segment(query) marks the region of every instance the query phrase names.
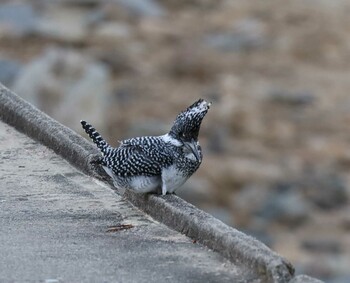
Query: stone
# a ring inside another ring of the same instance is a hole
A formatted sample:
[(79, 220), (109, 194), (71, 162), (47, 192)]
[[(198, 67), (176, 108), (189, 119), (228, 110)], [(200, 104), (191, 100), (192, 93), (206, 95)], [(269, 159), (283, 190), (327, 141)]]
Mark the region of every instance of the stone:
[(232, 216), (229, 210), (224, 208), (211, 206), (213, 207), (207, 207), (205, 210), (206, 212), (210, 214), (224, 223), (228, 225), (232, 225)]
[(326, 282), (331, 283), (349, 283), (350, 281), (350, 274), (346, 275), (344, 275), (336, 276), (336, 277), (331, 279)]
[(167, 69), (171, 76), (182, 79), (185, 78), (192, 78), (204, 82), (212, 79), (216, 76), (219, 71), (216, 65), (215, 56), (212, 56), (205, 51), (201, 47), (194, 44), (195, 45), (183, 46), (179, 47), (181, 48), (176, 49), (167, 67)]
[(267, 181), (265, 180), (273, 181), (277, 181), (281, 179), (284, 175), (283, 168), (271, 162), (267, 162), (256, 158), (244, 158), (236, 157), (238, 158), (228, 160), (227, 164), (225, 165), (226, 169), (226, 174), (229, 174), (228, 178), (229, 177), (235, 178), (237, 182), (244, 183), (255, 181)]
[(209, 133), (207, 149), (212, 153), (218, 154), (226, 152), (229, 147), (228, 144), (229, 137), (228, 130), (222, 126), (218, 126), (211, 131)]
[(89, 9), (87, 8), (71, 6), (59, 5), (53, 5), (47, 7), (45, 11), (38, 21), (36, 29), (37, 34), (44, 37), (51, 38), (68, 42), (78, 43), (83, 41), (87, 38), (88, 34), (88, 21)]
[(85, 6), (89, 6), (93, 7), (99, 5), (101, 2), (101, 0), (63, 0), (65, 1), (60, 1), (64, 3), (64, 4), (68, 4), (78, 6), (76, 5)]
[[(257, 184), (252, 184), (244, 186), (237, 192), (231, 196), (231, 205), (235, 215), (238, 219), (244, 223), (238, 223), (242, 225), (251, 223), (253, 214), (261, 207), (262, 203), (267, 199), (268, 193), (268, 187)], [(263, 225), (266, 223), (264, 221)]]
[(123, 50), (124, 49), (118, 50), (115, 49), (110, 51), (104, 50), (103, 52), (99, 52), (95, 54), (95, 57), (108, 66), (111, 71), (115, 74), (126, 74), (134, 73), (135, 71), (135, 67), (132, 62), (132, 61), (128, 52)]
[(262, 242), (269, 247), (272, 248), (275, 242), (273, 235), (269, 234), (266, 232), (260, 229), (256, 229), (253, 227), (248, 227), (250, 228), (243, 229), (241, 230), (245, 233), (251, 236), (252, 236)]
[(312, 92), (306, 91), (294, 92), (286, 90), (282, 90), (281, 89), (277, 90), (272, 91), (267, 95), (269, 100), (272, 102), (280, 104), (284, 104), (288, 106), (307, 106), (311, 104), (315, 101), (315, 97)]
[(349, 277), (349, 258), (346, 252), (342, 254), (332, 254), (328, 256), (326, 253), (317, 253), (312, 255), (309, 260), (305, 261), (300, 265), (296, 266), (296, 270), (304, 274), (309, 274), (309, 275), (323, 280), (328, 283), (332, 282), (332, 280)]
[(14, 60), (6, 59), (0, 59), (0, 82), (6, 86), (9, 87), (11, 87), (13, 81), (16, 77), (20, 71), (22, 66), (21, 65), (20, 63)]
[(305, 200), (301, 192), (296, 187), (291, 184), (285, 183), (281, 183), (274, 186), (268, 193), (267, 197), (259, 209), (256, 210), (255, 215), (264, 219), (270, 221), (278, 222), (288, 226), (295, 227), (299, 226), (305, 222), (308, 218), (309, 213), (311, 208)]
[(48, 48), (46, 52), (34, 60), (24, 67), (14, 83), (13, 89), (17, 91), (20, 95), (47, 113), (75, 130), (81, 131), (79, 122), (82, 118), (88, 120), (102, 131), (106, 125), (104, 121), (109, 98), (111, 91), (111, 85), (110, 70), (103, 64), (79, 53), (69, 49), (53, 48)]
[(5, 32), (5, 35), (16, 36), (22, 36), (31, 34), (35, 31), (37, 22), (38, 16), (31, 4), (27, 3), (6, 3), (4, 4), (0, 4), (0, 34)]
[(160, 120), (156, 119), (147, 119), (146, 118), (142, 121), (138, 120), (134, 122), (129, 123), (129, 128), (126, 134), (126, 136), (130, 137), (141, 136), (145, 136), (160, 135), (169, 131), (169, 127), (168, 123), (165, 123)]
[(94, 28), (105, 21), (106, 21), (107, 17), (105, 9), (101, 8), (97, 9), (92, 9), (87, 15), (86, 20), (85, 18), (86, 23), (89, 27), (93, 29)]
[(118, 5), (119, 4), (131, 14), (136, 16), (147, 17), (156, 17), (163, 16), (165, 13), (165, 8), (159, 4), (159, 2), (155, 0), (117, 0)]
[(326, 239), (318, 238), (317, 236), (312, 238), (303, 240), (301, 244), (303, 249), (313, 252), (316, 252), (330, 254), (339, 254), (343, 250), (340, 242), (334, 239)]
[(350, 215), (347, 215), (341, 222), (341, 226), (344, 231), (350, 231)]
[(262, 25), (258, 20), (248, 18), (237, 23), (231, 31), (225, 32), (218, 32), (205, 36), (203, 40), (204, 44), (212, 48), (225, 52), (229, 52), (250, 51), (259, 49), (266, 48), (268, 42), (263, 29)]
[[(208, 212), (211, 212), (206, 209), (209, 203), (212, 207), (212, 201), (215, 196), (213, 191), (208, 180), (199, 177), (193, 176), (176, 192), (177, 195), (185, 200), (198, 207), (199, 207)], [(232, 224), (230, 221), (228, 224)]]
[(301, 186), (306, 199), (318, 207), (325, 210), (336, 209), (347, 204), (348, 199), (347, 190), (347, 186), (344, 180), (337, 174), (325, 173), (327, 174), (315, 173), (311, 172), (304, 177), (301, 181)]
[(123, 23), (113, 22), (106, 22), (108, 23), (103, 23), (97, 26), (91, 36), (93, 41), (97, 42), (101, 43), (101, 42), (113, 44), (121, 42), (129, 38), (131, 34), (131, 30), (130, 30), (129, 26)]

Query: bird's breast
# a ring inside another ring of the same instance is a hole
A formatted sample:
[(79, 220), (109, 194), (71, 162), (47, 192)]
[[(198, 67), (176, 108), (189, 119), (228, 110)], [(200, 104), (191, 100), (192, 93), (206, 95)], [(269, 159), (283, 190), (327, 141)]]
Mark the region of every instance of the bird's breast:
[(175, 165), (170, 166), (170, 167), (163, 169), (162, 174), (162, 181), (166, 184), (166, 188), (168, 193), (172, 193), (178, 188), (184, 184), (189, 177), (187, 174), (186, 174)]

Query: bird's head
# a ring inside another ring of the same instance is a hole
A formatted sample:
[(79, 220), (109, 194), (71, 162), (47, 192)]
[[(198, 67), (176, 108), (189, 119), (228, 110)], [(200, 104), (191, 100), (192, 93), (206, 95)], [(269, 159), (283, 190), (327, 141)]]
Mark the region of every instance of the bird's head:
[(195, 102), (185, 110), (180, 113), (175, 120), (173, 125), (169, 133), (171, 137), (183, 143), (183, 145), (191, 150), (198, 160), (199, 158), (199, 154), (197, 150), (197, 146), (198, 136), (202, 120), (208, 111), (210, 107), (211, 103), (204, 100), (204, 99), (200, 99)]

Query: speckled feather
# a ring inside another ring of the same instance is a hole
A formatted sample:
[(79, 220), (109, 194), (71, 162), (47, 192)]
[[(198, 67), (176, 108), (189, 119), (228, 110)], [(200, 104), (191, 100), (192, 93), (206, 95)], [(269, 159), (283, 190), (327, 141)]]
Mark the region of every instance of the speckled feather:
[(107, 166), (113, 169), (114, 173), (119, 176), (132, 176), (139, 175), (150, 176), (161, 175), (162, 168), (169, 166), (173, 163), (173, 156), (166, 144), (160, 137), (137, 137), (139, 138), (134, 138), (123, 141), (119, 147), (115, 149), (111, 149), (105, 156), (104, 160)]
[(154, 136), (138, 137), (125, 140), (120, 143), (119, 147), (115, 148), (109, 145), (93, 127), (85, 121), (81, 121), (82, 126), (86, 132), (94, 142), (100, 150), (103, 156), (101, 160), (101, 164), (109, 175), (113, 178), (115, 186), (120, 188), (133, 190), (137, 192), (156, 192), (161, 185), (163, 194), (174, 191), (180, 186), (197, 170), (201, 163), (202, 159), (202, 153), (201, 148), (198, 142), (198, 135), (201, 122), (210, 107), (210, 103), (200, 99), (178, 115), (169, 133), (161, 136)]

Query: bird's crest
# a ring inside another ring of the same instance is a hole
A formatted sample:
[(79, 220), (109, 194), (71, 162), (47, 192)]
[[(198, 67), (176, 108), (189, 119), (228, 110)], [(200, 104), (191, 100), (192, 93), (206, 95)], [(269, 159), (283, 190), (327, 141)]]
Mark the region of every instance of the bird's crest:
[(210, 108), (211, 102), (208, 102), (203, 99), (199, 99), (199, 100), (195, 102), (185, 110), (180, 113), (175, 120), (169, 134), (173, 137), (180, 140), (185, 141), (197, 140), (202, 120)]

